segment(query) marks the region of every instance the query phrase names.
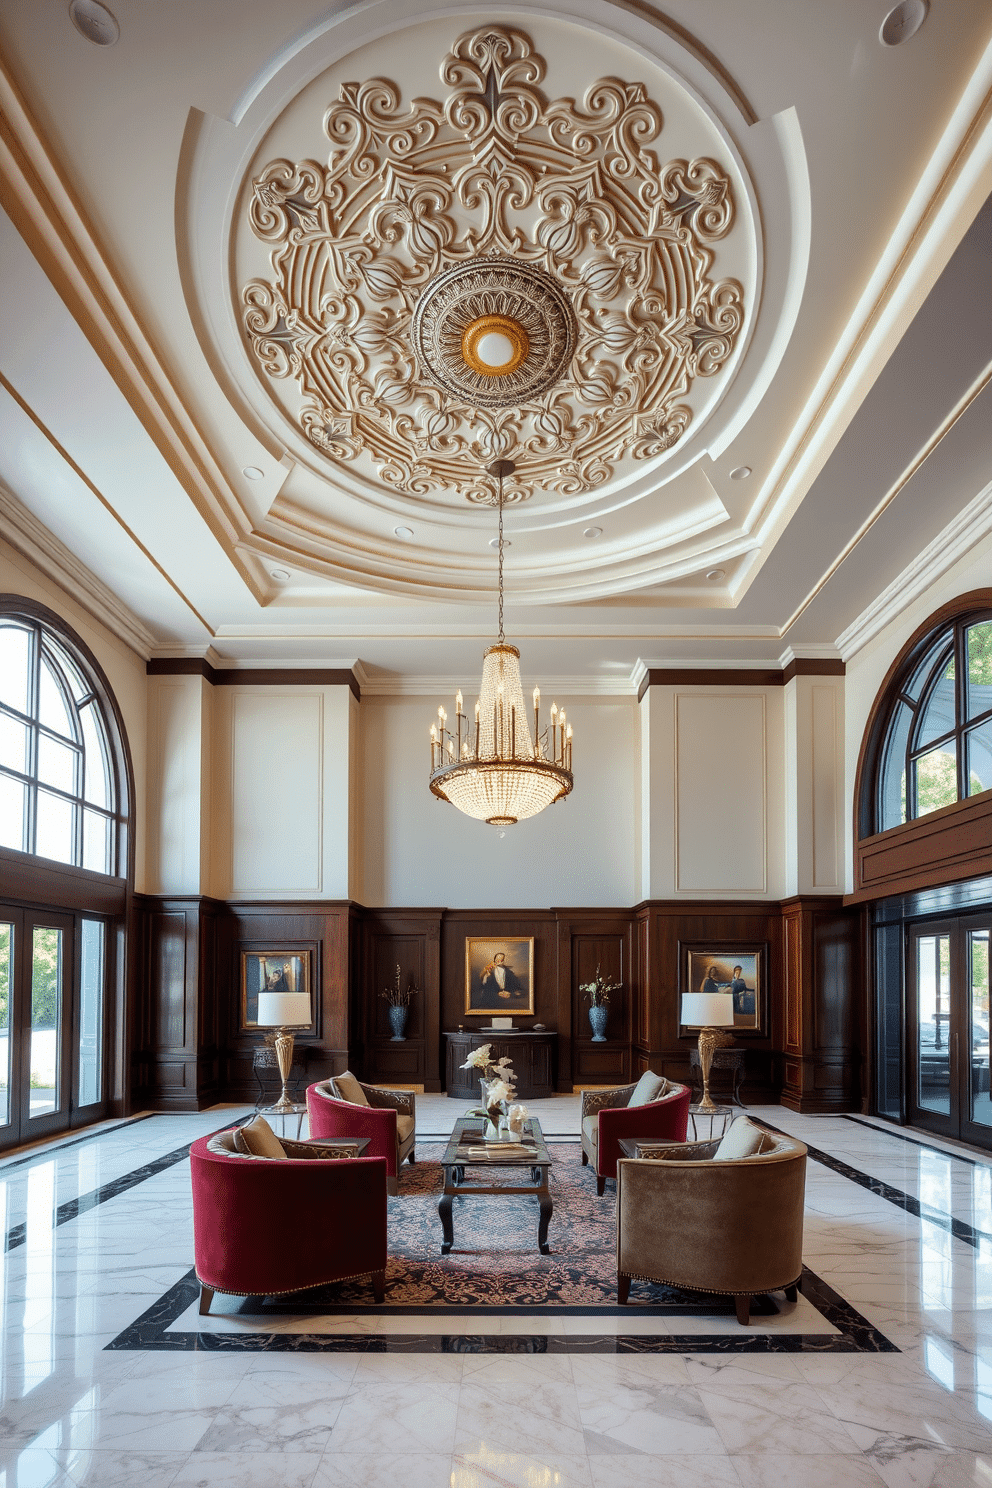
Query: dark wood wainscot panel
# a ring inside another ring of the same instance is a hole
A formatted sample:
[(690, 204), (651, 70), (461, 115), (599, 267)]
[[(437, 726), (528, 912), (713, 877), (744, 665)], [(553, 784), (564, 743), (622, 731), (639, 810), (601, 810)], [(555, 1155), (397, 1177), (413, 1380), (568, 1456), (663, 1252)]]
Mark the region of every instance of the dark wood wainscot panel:
[(347, 903), (331, 901), (308, 903), (237, 903), (229, 905), (226, 920), (226, 967), (223, 1018), (227, 1056), (226, 1087), (228, 1100), (255, 1100), (259, 1094), (252, 1067), (254, 1047), (263, 1042), (267, 1031), (241, 1026), (241, 955), (246, 952), (306, 950), (310, 953), (311, 993), (316, 1019), (312, 1031), (296, 1031), (295, 1042), (300, 1074), (293, 1074), (300, 1087), (344, 1071), (349, 1063), (351, 962), (351, 948), (357, 938), (354, 907)]
[(858, 1024), (861, 999), (861, 923), (860, 914), (834, 898), (789, 900), (781, 906), (784, 937), (784, 1019), (782, 1103), (804, 1113), (857, 1110), (860, 1106), (860, 1057), (858, 1045)]
[(138, 1013), (132, 1059), (133, 1103), (163, 1110), (200, 1110), (223, 1097), (219, 989), (225, 985), (218, 927), (226, 906), (202, 897), (162, 898), (135, 896), (135, 915), (138, 932)]
[[(689, 1054), (699, 1035), (680, 1033), (680, 1009), (688, 948), (700, 949), (711, 945), (715, 953), (734, 948), (768, 947), (764, 960), (769, 975), (763, 1028), (757, 1033), (737, 1031), (734, 1042), (746, 1052), (746, 1074), (742, 1097), (747, 1104), (778, 1100), (774, 1052), (780, 1048), (782, 994), (780, 909), (778, 903), (714, 904), (653, 902), (638, 907), (638, 956), (640, 983), (637, 993), (637, 1014), (633, 1032), (631, 1079), (635, 1079), (648, 1068), (671, 1079), (691, 1084)], [(716, 1073), (711, 1083), (715, 1099), (730, 1092), (731, 1074)]]
[[(615, 1086), (630, 1083), (631, 1057), (632, 1009), (637, 1004), (633, 942), (634, 925), (629, 913), (611, 915), (602, 911), (558, 911), (559, 968), (562, 979), (559, 1057), (560, 1066), (559, 1085), (561, 1089), (569, 1076), (574, 1087)], [(610, 995), (605, 1043), (594, 1041), (589, 1018), (589, 997), (579, 989), (593, 982), (598, 969), (607, 981), (620, 983), (619, 989)]]
[[(441, 910), (410, 910), (399, 911), (365, 910), (361, 917), (361, 955), (357, 973), (352, 1052), (363, 1078), (373, 1083), (421, 1086), (426, 1092), (443, 1090), (440, 1062), (440, 954)], [(405, 1039), (396, 1041), (392, 1036), (384, 990), (394, 985), (398, 965), (402, 987), (416, 986), (409, 1008)]]
[(484, 1029), (476, 1031), (445, 1032), (446, 1054), (446, 1084), (448, 1097), (474, 1101), (477, 1105), (481, 1100), (480, 1082), (476, 1071), (462, 1068), (472, 1050), (489, 1043), (493, 1060), (509, 1058), (517, 1075), (516, 1092), (522, 1101), (545, 1098), (555, 1094), (555, 1073), (557, 1034), (553, 1032), (492, 1033)]

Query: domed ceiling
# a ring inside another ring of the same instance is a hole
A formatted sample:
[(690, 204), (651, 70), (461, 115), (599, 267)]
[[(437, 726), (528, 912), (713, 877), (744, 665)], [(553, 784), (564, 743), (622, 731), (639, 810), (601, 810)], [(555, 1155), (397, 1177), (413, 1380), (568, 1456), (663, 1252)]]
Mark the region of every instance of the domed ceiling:
[[(746, 360), (752, 390), (774, 371), (798, 298), (762, 287), (764, 252), (756, 200), (762, 183), (781, 261), (796, 257), (788, 223), (801, 214), (782, 150), (763, 136), (753, 169), (734, 138), (751, 127), (731, 89), (707, 72), (708, 98), (672, 66), (693, 61), (666, 38), (666, 58), (599, 28), (546, 18), (465, 28), (456, 14), (355, 45), (288, 97), (286, 78), (271, 75), (248, 102), (234, 132), (203, 130), (190, 200), (190, 238), (218, 250), (198, 253), (194, 313), (233, 399), (270, 445), (289, 451), (298, 469), (256, 530), (260, 550), (334, 577), (399, 591), (475, 600), (492, 590), (491, 566), (479, 552), (479, 507), (496, 499), (485, 467), (498, 458), (516, 462), (505, 499), (526, 507), (518, 530), (532, 539), (513, 564), (514, 593), (533, 602), (641, 586), (683, 566), (689, 549), (732, 537), (732, 515), (706, 476), (707, 465), (740, 425), (747, 401), (734, 379)], [(388, 535), (364, 553), (371, 511), (433, 530), (432, 563)], [(619, 512), (614, 550), (575, 551), (574, 525)]]
[(880, 38), (881, 15), (855, 0), (809, 10), (782, 0), (542, 0), (540, 7), (421, 0), (172, 0), (168, 6), (111, 0), (120, 36), (101, 47), (75, 29), (64, 0), (0, 4), (0, 246), (7, 313), (0, 324), (0, 520), (25, 555), (48, 566), (53, 532), (64, 541), (60, 583), (91, 595), (92, 609), (149, 656), (211, 657), (221, 665), (357, 664), (386, 691), (464, 675), (493, 631), (497, 561), (492, 462), (515, 463), (505, 489), (507, 631), (526, 643), (529, 665), (596, 690), (636, 691), (643, 669), (677, 664), (786, 666), (790, 654), (834, 661), (849, 629), (973, 500), (986, 472), (985, 240), (977, 212), (992, 189), (992, 22), (986, 0), (932, 7), (919, 31), (894, 48)]

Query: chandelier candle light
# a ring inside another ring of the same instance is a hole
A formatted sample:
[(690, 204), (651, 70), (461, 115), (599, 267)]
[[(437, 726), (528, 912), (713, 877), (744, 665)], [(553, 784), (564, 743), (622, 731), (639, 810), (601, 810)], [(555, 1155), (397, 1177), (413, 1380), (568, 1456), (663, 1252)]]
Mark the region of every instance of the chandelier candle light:
[(485, 652), (479, 699), (475, 703), (474, 728), (464, 713), (462, 691), (457, 692), (454, 732), (447, 727), (447, 711), (439, 705), (437, 723), (431, 725), (431, 792), (467, 815), (501, 828), (538, 813), (572, 791), (572, 726), (567, 721), (565, 710), (552, 705), (549, 727), (541, 734), (539, 688), (533, 690), (533, 737), (531, 732), (520, 679), (519, 650), (505, 641), (503, 619), (503, 480), (517, 468), (510, 460), (496, 460), (486, 471), (497, 479), (499, 519), (498, 559), (499, 641)]

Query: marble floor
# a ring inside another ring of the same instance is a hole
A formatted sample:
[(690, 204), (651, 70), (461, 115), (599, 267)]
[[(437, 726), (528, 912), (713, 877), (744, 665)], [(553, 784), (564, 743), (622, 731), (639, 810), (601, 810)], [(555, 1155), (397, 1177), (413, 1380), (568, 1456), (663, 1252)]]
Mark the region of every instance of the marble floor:
[[(418, 1319), (334, 1318), (325, 1349), (275, 1352), (216, 1330), (193, 1347), (174, 1340), (198, 1324), (175, 1303), (154, 1347), (134, 1338), (136, 1320), (155, 1313), (190, 1273), (192, 1250), (187, 1144), (245, 1114), (229, 1106), (195, 1115), (153, 1115), (65, 1139), (0, 1161), (0, 1211), (4, 1236), (0, 1488), (171, 1488), (232, 1483), (241, 1488), (643, 1488), (686, 1484), (786, 1488), (992, 1488), (992, 1161), (978, 1153), (862, 1118), (803, 1118), (776, 1106), (753, 1114), (810, 1144), (804, 1257), (811, 1274), (868, 1327), (867, 1342), (813, 1347), (799, 1314), (755, 1319), (748, 1331), (724, 1317), (721, 1341), (700, 1347), (680, 1320), (643, 1326), (643, 1319), (522, 1317)], [(439, 1097), (420, 1097), (418, 1130), (439, 1137), (463, 1107)], [(532, 1104), (550, 1135), (577, 1130), (577, 1099)], [(839, 1332), (812, 1290), (810, 1327), (822, 1336)]]

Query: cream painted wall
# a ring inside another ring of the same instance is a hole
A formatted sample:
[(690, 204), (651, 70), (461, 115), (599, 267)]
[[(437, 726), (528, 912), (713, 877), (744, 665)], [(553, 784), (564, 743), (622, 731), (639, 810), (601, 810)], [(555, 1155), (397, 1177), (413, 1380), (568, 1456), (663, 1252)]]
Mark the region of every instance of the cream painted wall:
[(136, 889), (140, 892), (146, 890), (145, 855), (147, 765), (146, 754), (146, 677), (144, 660), (107, 627), (95, 620), (75, 599), (8, 544), (0, 540), (0, 591), (24, 596), (46, 606), (64, 618), (90, 648), (108, 677), (124, 722), (131, 754), (135, 784), (135, 820), (134, 824)]
[(918, 599), (914, 601), (858, 652), (848, 658), (845, 694), (845, 784), (843, 818), (845, 853), (845, 886), (849, 893), (853, 888), (853, 824), (855, 777), (863, 737), (871, 709), (891, 664), (915, 630), (936, 610), (959, 595), (979, 588), (992, 587), (992, 539), (991, 535), (976, 544), (967, 556), (954, 565)]
[(785, 702), (782, 688), (695, 687), (651, 686), (640, 706), (643, 750), (642, 788), (644, 801), (641, 896), (645, 898), (778, 898), (785, 893)]
[(224, 898), (348, 898), (350, 889), (349, 856), (351, 792), (352, 696), (348, 687), (234, 686), (214, 688), (212, 847), (211, 872), (212, 893)]
[(210, 893), (210, 740), (214, 690), (206, 680), (197, 676), (153, 676), (148, 678), (149, 781), (146, 874), (149, 893), (191, 895)]
[(431, 795), (428, 784), (430, 764), (429, 729), (439, 697), (395, 698), (365, 696), (361, 704), (362, 770), (364, 779), (363, 854), (364, 902), (374, 905), (510, 908), (595, 905), (628, 906), (639, 898), (636, 849), (639, 802), (639, 728), (635, 698), (571, 698), (555, 695), (574, 727), (575, 788), (568, 800), (508, 829), (502, 839), (494, 828), (468, 818)]
[(845, 680), (841, 677), (798, 676), (784, 687), (785, 766), (785, 894), (837, 893), (843, 890), (843, 823), (844, 767), (843, 732)]

